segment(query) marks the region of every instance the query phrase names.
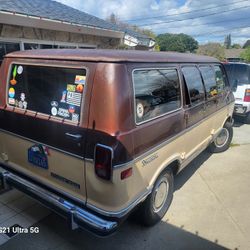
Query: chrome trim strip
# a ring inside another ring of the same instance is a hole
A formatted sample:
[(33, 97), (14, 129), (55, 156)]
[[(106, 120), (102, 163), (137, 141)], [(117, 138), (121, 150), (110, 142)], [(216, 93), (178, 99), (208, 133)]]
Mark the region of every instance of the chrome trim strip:
[(0, 132), (2, 132), (10, 135), (20, 137), (18, 138), (23, 139), (29, 141), (33, 143), (41, 144), (49, 148), (65, 154), (69, 155), (73, 157), (80, 158), (78, 159), (84, 160), (84, 157), (82, 157), (78, 155), (65, 151), (49, 145), (39, 142), (35, 140), (33, 140), (29, 138), (22, 136), (6, 130), (0, 128)]
[(71, 226), (73, 230), (79, 226), (94, 232), (98, 234), (103, 234), (105, 235), (113, 232), (117, 227), (118, 223), (114, 221), (109, 221), (101, 218), (91, 213), (84, 209), (79, 207), (44, 189), (30, 182), (11, 173), (6, 171), (0, 174), (4, 177), (3, 178), (7, 184), (11, 185), (11, 183), (15, 182), (19, 184), (21, 188), (24, 188), (28, 193), (33, 195), (38, 199), (44, 200), (48, 203), (47, 207), (51, 208), (50, 205), (54, 206), (67, 214), (71, 219)]
[[(134, 163), (144, 158), (153, 153), (162, 147), (176, 139), (176, 138), (193, 129), (198, 126), (202, 123), (208, 119), (209, 119), (216, 114), (222, 110), (222, 109), (227, 107), (227, 105), (225, 105), (225, 106), (218, 110), (214, 113), (204, 118), (197, 123), (193, 125), (190, 127), (186, 128), (182, 131), (174, 136), (164, 141), (150, 149), (137, 157), (133, 159), (133, 160), (126, 163), (120, 164), (113, 166), (113, 168), (118, 168), (125, 167), (131, 164), (136, 164)], [(230, 102), (228, 105), (231, 104)]]
[(85, 199), (84, 201), (76, 197), (75, 197), (68, 193), (60, 189), (60, 190), (56, 187), (44, 182), (37, 178), (33, 176), (31, 176), (24, 172), (20, 171), (19, 170), (14, 168), (8, 163), (8, 164), (2, 162), (4, 161), (0, 160), (0, 167), (2, 167), (5, 171), (9, 171), (4, 169), (6, 168), (5, 165), (9, 166), (7, 167), (14, 170), (13, 171), (21, 172), (19, 173), (27, 176), (27, 178), (30, 178), (36, 182), (40, 183), (45, 186), (52, 190), (55, 190), (56, 192), (61, 193), (66, 197), (67, 197), (72, 200), (80, 204), (85, 205)]
[(98, 213), (106, 216), (111, 217), (121, 218), (126, 215), (141, 202), (145, 200), (147, 197), (152, 191), (153, 187), (148, 187), (146, 191), (139, 195), (139, 197), (137, 198), (126, 207), (121, 210), (112, 212), (110, 211), (106, 211), (95, 206), (89, 203), (86, 204), (87, 207)]

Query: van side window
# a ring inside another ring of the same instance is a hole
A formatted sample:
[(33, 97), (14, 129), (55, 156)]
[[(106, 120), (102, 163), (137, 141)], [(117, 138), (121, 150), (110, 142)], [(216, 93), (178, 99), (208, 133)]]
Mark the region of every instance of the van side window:
[(215, 73), (215, 77), (217, 88), (218, 94), (223, 92), (223, 91), (225, 87), (226, 80), (225, 77), (226, 77), (221, 68), (219, 65), (215, 65), (214, 67)]
[(42, 113), (51, 116), (65, 119), (77, 123), (80, 121), (81, 109), (86, 76), (86, 69), (75, 69), (71, 68), (55, 67), (32, 65), (26, 65), (14, 64), (11, 66), (8, 92), (8, 105), (22, 109)]
[(179, 80), (178, 75), (176, 69), (147, 69), (143, 70), (135, 70), (133, 73), (133, 78), (135, 93), (135, 103), (136, 123), (138, 123), (155, 118), (161, 115), (177, 109), (181, 107), (181, 93)]
[(210, 98), (216, 96), (218, 92), (217, 90), (217, 86), (215, 78), (215, 74), (213, 68), (210, 66), (200, 66), (199, 68), (201, 72), (205, 87), (207, 96), (207, 98)]
[(191, 104), (196, 104), (204, 100), (205, 98), (204, 88), (199, 70), (194, 66), (184, 66), (186, 67), (182, 67), (182, 70), (186, 84), (188, 89), (191, 102)]

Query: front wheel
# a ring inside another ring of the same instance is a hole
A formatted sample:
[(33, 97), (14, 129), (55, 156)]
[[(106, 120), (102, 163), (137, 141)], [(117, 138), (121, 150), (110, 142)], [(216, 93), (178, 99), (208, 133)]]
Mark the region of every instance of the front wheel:
[(215, 139), (209, 146), (209, 151), (212, 153), (217, 153), (226, 151), (229, 147), (233, 137), (233, 131), (232, 124), (228, 122), (227, 121), (218, 135), (217, 135)]
[(174, 184), (173, 181), (173, 175), (171, 171), (164, 171), (158, 178), (154, 185), (152, 192), (143, 203), (139, 209), (138, 213), (141, 224), (145, 226), (152, 226), (156, 224), (157, 222), (161, 220), (167, 211), (172, 201), (173, 197)]

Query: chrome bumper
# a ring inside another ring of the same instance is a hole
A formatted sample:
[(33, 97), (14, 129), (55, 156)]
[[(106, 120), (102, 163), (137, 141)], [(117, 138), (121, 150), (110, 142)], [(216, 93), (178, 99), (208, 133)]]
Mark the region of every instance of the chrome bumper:
[(82, 208), (77, 206), (72, 203), (53, 193), (35, 184), (8, 171), (3, 171), (5, 172), (0, 172), (4, 185), (13, 187), (23, 192), (39, 201), (40, 203), (53, 210), (64, 217), (68, 220), (72, 229), (76, 229), (80, 227), (96, 234), (100, 236), (105, 236), (113, 233), (118, 226), (118, 224), (116, 221), (112, 221), (106, 220)]

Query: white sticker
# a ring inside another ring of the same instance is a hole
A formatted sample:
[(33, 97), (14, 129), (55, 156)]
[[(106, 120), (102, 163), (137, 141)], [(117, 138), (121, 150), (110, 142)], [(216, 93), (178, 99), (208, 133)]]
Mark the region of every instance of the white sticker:
[(140, 102), (139, 104), (138, 102), (137, 107), (136, 109), (138, 118), (142, 118), (144, 113), (144, 108), (142, 104)]
[(82, 94), (80, 93), (72, 92), (68, 91), (67, 94), (67, 104), (68, 104), (80, 107), (81, 103), (81, 98)]
[(27, 109), (27, 107), (28, 103), (25, 101), (23, 101), (23, 108), (26, 109)]
[(54, 116), (58, 115), (57, 114), (57, 108), (56, 107), (52, 107), (51, 110), (51, 114)]
[(15, 105), (15, 99), (13, 98), (9, 98), (9, 104), (11, 105)]
[(22, 109), (23, 107), (23, 102), (21, 101), (18, 102), (18, 107)]
[(20, 97), (21, 101), (23, 101), (24, 102), (26, 97), (25, 94), (26, 93), (21, 93)]
[(58, 115), (65, 118), (69, 118), (70, 116), (70, 114), (68, 110), (67, 109), (59, 108), (58, 111)]
[(79, 120), (79, 114), (77, 114), (73, 113), (72, 116), (72, 121), (74, 122), (78, 122)]
[(22, 74), (23, 70), (23, 67), (22, 66), (18, 66), (17, 71), (18, 74)]

